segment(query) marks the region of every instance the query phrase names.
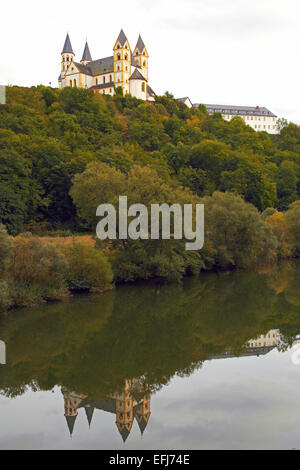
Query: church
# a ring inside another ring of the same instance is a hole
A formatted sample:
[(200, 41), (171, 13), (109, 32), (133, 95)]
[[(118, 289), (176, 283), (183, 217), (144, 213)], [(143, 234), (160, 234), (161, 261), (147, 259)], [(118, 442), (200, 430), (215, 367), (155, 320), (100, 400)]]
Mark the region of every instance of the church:
[(59, 88), (69, 87), (90, 88), (96, 93), (114, 95), (117, 88), (121, 87), (124, 95), (128, 94), (139, 99), (150, 101), (155, 101), (155, 94), (148, 83), (149, 76), (148, 65), (149, 56), (145, 45), (140, 35), (132, 53), (132, 51), (128, 40), (123, 30), (121, 30), (113, 48), (113, 55), (105, 58), (94, 60), (92, 58), (88, 43), (86, 42), (81, 60), (80, 62), (75, 61), (75, 55), (73, 51), (69, 34), (67, 34), (61, 56), (61, 72), (58, 79), (59, 84)]

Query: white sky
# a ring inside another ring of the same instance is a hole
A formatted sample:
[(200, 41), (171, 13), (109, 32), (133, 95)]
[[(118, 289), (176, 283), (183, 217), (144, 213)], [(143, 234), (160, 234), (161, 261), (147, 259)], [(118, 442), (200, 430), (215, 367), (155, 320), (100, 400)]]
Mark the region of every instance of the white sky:
[(140, 32), (150, 55), (149, 83), (157, 94), (163, 94), (167, 89), (177, 97), (189, 96), (192, 101), (205, 103), (265, 106), (278, 115), (300, 123), (300, 100), (299, 85), (300, 65), (299, 56), (300, 34), (300, 0), (116, 0), (110, 1), (92, 0), (79, 2), (67, 0), (46, 2), (39, 0), (11, 0), (1, 4), (0, 52), (0, 84), (14, 84), (26, 86), (51, 83), (56, 87), (60, 68), (60, 56), (67, 30), (69, 32), (76, 60), (80, 61), (87, 36), (93, 60), (109, 56), (120, 29), (123, 28), (133, 50)]

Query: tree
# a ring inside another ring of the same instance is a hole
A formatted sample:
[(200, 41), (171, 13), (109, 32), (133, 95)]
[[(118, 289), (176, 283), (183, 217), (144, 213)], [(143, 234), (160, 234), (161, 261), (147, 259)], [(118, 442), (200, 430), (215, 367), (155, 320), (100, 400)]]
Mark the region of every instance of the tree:
[(300, 256), (300, 201), (298, 200), (297, 200), (290, 205), (288, 210), (286, 213), (286, 220), (289, 228), (292, 234), (294, 243), (294, 252), (295, 256)]
[(215, 261), (215, 265), (220, 268), (245, 267), (254, 265), (260, 262), (275, 259), (276, 255), (277, 242), (270, 227), (263, 221), (257, 209), (250, 204), (245, 202), (241, 197), (228, 193), (215, 192), (212, 196), (207, 196), (201, 199), (205, 206), (205, 240), (211, 240), (216, 251)]

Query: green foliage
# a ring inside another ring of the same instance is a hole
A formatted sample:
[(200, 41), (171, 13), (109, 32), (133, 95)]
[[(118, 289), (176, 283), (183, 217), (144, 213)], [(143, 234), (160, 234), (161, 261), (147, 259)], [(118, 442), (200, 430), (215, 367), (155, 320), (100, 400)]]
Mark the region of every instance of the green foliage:
[(74, 243), (72, 247), (66, 250), (66, 254), (69, 265), (66, 277), (68, 286), (71, 291), (91, 291), (99, 293), (112, 288), (112, 273), (110, 265), (107, 259), (98, 249), (91, 247), (82, 245), (78, 243)]
[(44, 300), (53, 300), (63, 298), (66, 294), (66, 286), (64, 280), (68, 264), (65, 257), (54, 245), (43, 243), (38, 239), (25, 234), (15, 238), (13, 244), (13, 252), (9, 270), (9, 280), (11, 297), (13, 306), (19, 307), (37, 304)]
[(256, 208), (250, 204), (245, 202), (241, 197), (227, 193), (216, 192), (211, 196), (206, 196), (202, 200), (205, 206), (205, 232), (206, 238), (212, 242), (215, 250), (215, 266), (221, 268), (228, 268), (237, 267), (244, 268), (253, 265), (274, 260), (276, 256), (277, 241), (272, 232), (271, 228), (264, 222)]
[(28, 88), (7, 87), (7, 104), (0, 107), (0, 222), (6, 225), (8, 232), (13, 235), (20, 233), (24, 226), (46, 223), (49, 230), (65, 228), (78, 231), (85, 230), (86, 226), (78, 216), (72, 199), (69, 194), (74, 176), (83, 172), (88, 164), (94, 161), (106, 163), (125, 174), (136, 165), (154, 167), (164, 181), (174, 187), (181, 185), (190, 189), (199, 196), (210, 195), (215, 191), (229, 191), (241, 196), (262, 211), (269, 206), (285, 211), (291, 203), (300, 198), (300, 133), (299, 126), (282, 122), (280, 134), (272, 136), (262, 132), (255, 132), (238, 117), (227, 123), (219, 113), (209, 116), (203, 106), (190, 109), (167, 92), (164, 96), (157, 96), (155, 103), (143, 102), (128, 95), (123, 96), (117, 88), (115, 97), (94, 94), (91, 90), (68, 87), (62, 90), (40, 86)]
[(289, 228), (292, 234), (294, 242), (294, 252), (295, 256), (300, 257), (300, 200), (298, 200), (291, 204), (286, 214), (286, 220)]
[(7, 281), (8, 270), (11, 262), (12, 250), (12, 243), (10, 237), (9, 237), (5, 228), (1, 223), (0, 226), (0, 312), (2, 311), (11, 305), (11, 299), (8, 282)]

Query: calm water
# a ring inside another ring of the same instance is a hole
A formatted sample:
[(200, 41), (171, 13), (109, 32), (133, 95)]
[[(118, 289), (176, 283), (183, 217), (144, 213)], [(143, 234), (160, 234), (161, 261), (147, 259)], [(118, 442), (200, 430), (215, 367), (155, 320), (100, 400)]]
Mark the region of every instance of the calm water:
[(0, 322), (0, 337), (6, 344), (7, 364), (0, 367), (0, 449), (179, 449), (300, 448), (300, 352), (291, 347), (300, 331), (300, 264), (284, 263), (257, 273), (238, 272), (206, 275), (186, 280), (182, 285), (139, 285), (123, 287), (102, 296), (80, 296), (61, 303), (11, 313)]

